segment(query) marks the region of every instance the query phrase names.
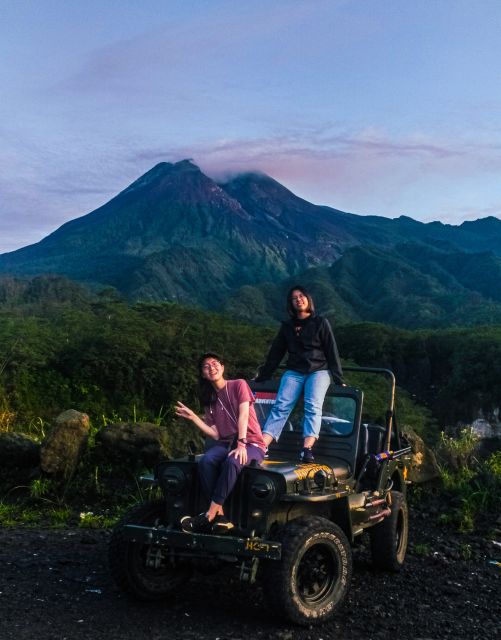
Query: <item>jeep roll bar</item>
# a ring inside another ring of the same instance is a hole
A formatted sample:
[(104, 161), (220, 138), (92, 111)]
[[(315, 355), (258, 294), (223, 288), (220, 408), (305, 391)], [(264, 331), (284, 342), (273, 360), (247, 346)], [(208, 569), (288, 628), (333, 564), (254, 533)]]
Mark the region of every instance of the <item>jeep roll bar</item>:
[[(391, 439), (394, 421), (394, 413), (395, 397), (396, 381), (394, 373), (390, 369), (384, 368), (372, 367), (342, 366), (343, 372), (347, 371), (363, 373), (382, 374), (389, 377), (391, 384), (389, 402), (389, 407), (385, 415), (385, 427), (386, 431), (385, 436), (385, 449), (390, 450)], [(285, 364), (280, 364), (277, 368), (277, 370), (286, 369)]]
[(385, 416), (385, 427), (386, 431), (385, 438), (385, 449), (390, 450), (390, 445), (394, 419), (395, 392), (396, 384), (395, 374), (390, 370), (385, 368), (367, 367), (343, 366), (343, 372), (347, 371), (365, 373), (382, 374), (388, 376), (390, 379), (391, 385), (389, 401), (389, 406)]

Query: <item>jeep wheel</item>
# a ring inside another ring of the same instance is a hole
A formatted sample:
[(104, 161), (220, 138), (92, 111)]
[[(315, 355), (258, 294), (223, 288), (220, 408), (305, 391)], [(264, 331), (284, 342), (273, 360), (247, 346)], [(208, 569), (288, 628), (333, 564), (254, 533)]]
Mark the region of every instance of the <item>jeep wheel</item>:
[(281, 538), (282, 546), (282, 559), (278, 562), (268, 562), (266, 566), (265, 588), (270, 606), (281, 613), (292, 622), (303, 625), (323, 622), (333, 616), (341, 604), (348, 590), (352, 571), (351, 549), (345, 534), (338, 526), (321, 517), (312, 517), (293, 521), (286, 525)]
[(369, 530), (371, 545), (372, 562), (375, 567), (379, 569), (391, 571), (398, 571), (404, 563), (407, 547), (409, 527), (408, 518), (408, 507), (404, 496), (401, 492), (391, 491), (391, 513), (381, 522), (373, 527)]
[(191, 572), (191, 567), (165, 555), (160, 547), (131, 541), (125, 537), (123, 529), (124, 525), (131, 524), (153, 526), (161, 522), (162, 517), (165, 513), (165, 502), (161, 499), (140, 504), (129, 511), (117, 525), (113, 531), (109, 546), (109, 562), (111, 572), (118, 586), (125, 591), (142, 600), (156, 600), (164, 598), (189, 579)]

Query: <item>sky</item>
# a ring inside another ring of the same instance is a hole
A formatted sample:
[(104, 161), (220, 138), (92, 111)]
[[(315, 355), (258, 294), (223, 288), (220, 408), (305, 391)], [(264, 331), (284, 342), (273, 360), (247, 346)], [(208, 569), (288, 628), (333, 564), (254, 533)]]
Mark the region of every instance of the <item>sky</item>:
[(0, 254), (39, 241), (66, 221), (84, 215), (106, 202), (156, 163), (191, 158), (207, 174), (217, 179), (248, 170), (265, 172), (308, 201), (355, 213), (397, 217), (404, 214), (422, 222), (437, 220), (453, 224), (490, 215), (501, 216), (501, 2), (493, 0), (159, 0), (0, 0)]

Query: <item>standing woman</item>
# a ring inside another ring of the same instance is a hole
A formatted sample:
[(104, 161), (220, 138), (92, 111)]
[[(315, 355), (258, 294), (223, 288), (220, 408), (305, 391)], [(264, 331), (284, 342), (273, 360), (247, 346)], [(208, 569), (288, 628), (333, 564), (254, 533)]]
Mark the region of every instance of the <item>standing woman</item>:
[(335, 340), (329, 321), (325, 318), (315, 314), (315, 307), (311, 296), (303, 286), (295, 286), (287, 293), (287, 310), (290, 318), (283, 322), (277, 335), (273, 341), (264, 365), (260, 369), (255, 381), (262, 381), (270, 378), (287, 352), (288, 358), (275, 403), (263, 428), (263, 437), (267, 447), (272, 441), (277, 441), (288, 418), (302, 392), (304, 393), (303, 447), (300, 453), (300, 461), (305, 462), (314, 462), (312, 448), (319, 436), (323, 402), (332, 377), (335, 383), (344, 385), (342, 370)]
[(176, 408), (176, 415), (191, 421), (204, 433), (215, 440), (216, 444), (203, 455), (198, 465), (198, 470), (202, 491), (209, 504), (208, 510), (194, 517), (186, 516), (181, 519), (182, 530), (189, 532), (223, 533), (232, 529), (234, 525), (225, 518), (223, 508), (225, 500), (232, 490), (243, 467), (255, 460), (259, 463), (263, 461), (266, 448), (253, 404), (254, 397), (246, 381), (242, 379), (228, 380), (224, 379), (224, 365), (220, 357), (213, 353), (204, 353), (199, 360), (199, 394), (200, 402), (204, 409), (204, 420), (200, 419), (193, 411), (178, 401)]

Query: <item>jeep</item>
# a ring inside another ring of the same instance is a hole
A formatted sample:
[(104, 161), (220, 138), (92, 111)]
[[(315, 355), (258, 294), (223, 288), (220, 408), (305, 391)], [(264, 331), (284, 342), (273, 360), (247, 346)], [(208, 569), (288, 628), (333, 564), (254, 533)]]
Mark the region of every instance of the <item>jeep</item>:
[[(192, 449), (185, 457), (160, 463), (154, 475), (143, 480), (160, 488), (162, 498), (141, 503), (127, 513), (113, 531), (109, 549), (111, 571), (119, 587), (138, 598), (150, 600), (165, 598), (174, 593), (197, 571), (205, 574), (229, 563), (235, 566), (242, 581), (262, 581), (267, 603), (284, 618), (301, 625), (324, 622), (337, 612), (349, 589), (352, 571), (352, 549), (366, 529), (369, 533), (373, 565), (379, 569), (397, 571), (404, 562), (408, 537), (408, 510), (406, 500), (406, 477), (410, 451), (397, 428), (394, 409), (395, 377), (389, 369), (345, 366), (345, 371), (384, 375), (388, 379), (390, 390), (384, 426), (362, 422), (364, 392), (355, 386), (330, 386), (324, 401), (320, 436), (314, 448), (315, 462), (307, 465), (297, 461), (302, 444), (302, 416), (299, 407), (292, 413), (279, 441), (270, 446), (269, 455), (261, 465), (245, 467), (224, 507), (226, 516), (236, 525), (229, 535), (184, 533), (180, 527), (180, 517), (199, 513), (206, 505), (200, 489), (197, 471), (199, 456)], [(258, 418), (263, 426), (277, 393), (278, 381), (272, 380), (260, 383), (251, 382)]]

